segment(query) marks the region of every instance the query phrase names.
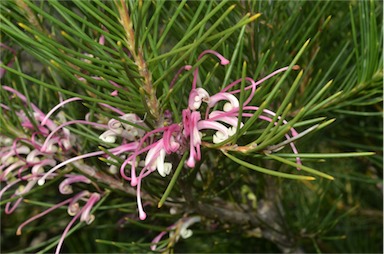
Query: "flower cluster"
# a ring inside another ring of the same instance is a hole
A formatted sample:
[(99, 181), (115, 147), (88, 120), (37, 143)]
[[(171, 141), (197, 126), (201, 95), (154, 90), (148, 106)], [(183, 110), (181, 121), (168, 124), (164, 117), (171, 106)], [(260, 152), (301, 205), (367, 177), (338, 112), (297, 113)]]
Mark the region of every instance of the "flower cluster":
[[(119, 109), (105, 104), (100, 104), (101, 107), (111, 110), (119, 115), (106, 123), (90, 121), (87, 116), (84, 120), (66, 121), (64, 117), (59, 113), (57, 117), (61, 125), (57, 124), (50, 118), (57, 110), (68, 103), (81, 100), (75, 97), (63, 101), (46, 114), (33, 104), (29, 104), (33, 112), (27, 116), (25, 111), (16, 112), (22, 126), (30, 133), (30, 137), (23, 137), (12, 140), (0, 136), (2, 147), (0, 151), (1, 159), (0, 180), (7, 184), (0, 192), (0, 197), (13, 186), (20, 185), (12, 196), (20, 196), (12, 209), (8, 203), (5, 211), (10, 214), (21, 201), (23, 196), (37, 184), (44, 185), (46, 181), (58, 176), (58, 170), (68, 165), (89, 157), (102, 156), (109, 165), (110, 173), (115, 174), (119, 173), (136, 191), (139, 219), (144, 220), (147, 216), (143, 208), (141, 197), (141, 185), (144, 178), (156, 171), (161, 177), (165, 177), (171, 173), (173, 165), (170, 159), (173, 153), (175, 159), (185, 153), (190, 154), (184, 165), (192, 169), (202, 158), (201, 148), (204, 144), (203, 140), (217, 144), (224, 143), (242, 129), (247, 118), (251, 117), (260, 108), (250, 105), (258, 86), (266, 80), (279, 73), (286, 71), (289, 67), (284, 67), (257, 81), (248, 77), (244, 80), (251, 83), (243, 88), (248, 96), (241, 105), (236, 95), (240, 95), (241, 89), (234, 88), (243, 81), (241, 79), (234, 81), (217, 93), (212, 95), (202, 87), (197, 87), (198, 73), (198, 68), (194, 68), (192, 86), (189, 94), (187, 106), (181, 113), (182, 121), (178, 123), (172, 123), (150, 130), (146, 123), (136, 114), (123, 112)], [(57, 253), (69, 229), (78, 218), (88, 224), (92, 222), (95, 217), (89, 212), (102, 196), (102, 192), (92, 192), (84, 190), (23, 223), (19, 228), (18, 234), (25, 225), (59, 207), (67, 205), (68, 214), (74, 217), (64, 232), (57, 248)], [(100, 143), (110, 148), (78, 155), (75, 140), (79, 138), (74, 136), (66, 127), (73, 124), (83, 124), (102, 131), (99, 136)], [(64, 179), (59, 186), (60, 194), (69, 195), (73, 192), (72, 185), (76, 183), (91, 184), (91, 180), (84, 175), (76, 174), (60, 174)], [(189, 225), (198, 221), (199, 217), (183, 220), (180, 236), (187, 237), (190, 232), (186, 230)], [(221, 65), (226, 65), (230, 62), (214, 50), (206, 50), (199, 55), (198, 60), (207, 54), (212, 54), (219, 59)], [(275, 113), (265, 108), (259, 119), (270, 122), (274, 121)], [(5, 90), (17, 96), (23, 103), (28, 104), (26, 97), (9, 86), (1, 86)], [(182, 71), (193, 69), (189, 64), (182, 67), (170, 84), (172, 86)], [(293, 137), (299, 134), (292, 128), (290, 133)], [(7, 105), (0, 105), (6, 110), (12, 110)], [(294, 145), (290, 143), (294, 153), (298, 153)], [(88, 175), (95, 175), (95, 170), (91, 169)], [(112, 91), (112, 96), (118, 96), (117, 91)], [(80, 208), (79, 200), (85, 205)], [(290, 134), (286, 134), (287, 139), (291, 138)], [(172, 119), (169, 113), (166, 119)], [(301, 163), (299, 157), (296, 162)], [(286, 120), (281, 119), (285, 125)], [(113, 85), (119, 87), (118, 83)]]
[[(45, 114), (34, 104), (29, 104), (34, 112), (28, 117), (24, 111), (20, 111), (16, 113), (20, 120), (21, 126), (31, 133), (31, 137), (19, 137), (12, 140), (4, 136), (0, 137), (2, 144), (0, 151), (1, 162), (0, 171), (0, 181), (5, 182), (7, 185), (2, 189), (0, 197), (7, 190), (15, 184), (19, 184), (19, 188), (15, 192), (13, 196), (21, 196), (29, 192), (36, 184), (44, 172), (44, 167), (52, 167), (57, 164), (57, 160), (54, 154), (59, 150), (65, 153), (72, 148), (70, 130), (64, 129), (59, 132), (54, 132), (58, 126), (51, 120), (47, 119)], [(3, 89), (16, 95), (23, 103), (27, 103), (26, 97), (10, 87), (2, 86)], [(5, 213), (12, 213), (23, 199), (19, 197), (12, 208), (11, 203), (7, 203)], [(11, 110), (7, 105), (0, 105), (6, 110)], [(50, 139), (43, 143), (42, 141), (50, 135)], [(18, 183), (26, 183), (24, 185)]]
[[(198, 68), (194, 69), (192, 88), (189, 94), (188, 107), (182, 111), (182, 122), (164, 126), (145, 133), (142, 129), (146, 127), (142, 120), (133, 114), (124, 115), (125, 120), (129, 121), (131, 125), (126, 126), (119, 120), (113, 119), (108, 123), (109, 129), (100, 136), (103, 141), (114, 143), (117, 136), (123, 137), (123, 143), (120, 147), (114, 148), (114, 152), (128, 145), (124, 142), (132, 141), (135, 147), (126, 156), (120, 168), (120, 173), (122, 177), (130, 182), (131, 186), (136, 187), (139, 217), (142, 221), (146, 218), (141, 199), (141, 180), (156, 170), (163, 178), (172, 171), (172, 163), (166, 160), (167, 156), (174, 154), (178, 155), (188, 152), (189, 156), (186, 162), (186, 166), (192, 168), (201, 160), (201, 149), (203, 135), (209, 140), (209, 133), (214, 133), (211, 138), (214, 144), (221, 143), (233, 136), (245, 124), (237, 118), (248, 118), (253, 116), (253, 112), (258, 110), (258, 107), (249, 105), (254, 95), (258, 85), (273, 76), (288, 69), (284, 67), (256, 82), (247, 76), (246, 80), (251, 84), (243, 89), (250, 92), (242, 106), (243, 114), (239, 113), (240, 107), (238, 99), (235, 95), (240, 93), (240, 89), (232, 90), (243, 79), (236, 80), (214, 95), (210, 95), (204, 88), (196, 87), (198, 76)], [(225, 65), (230, 62), (216, 51), (206, 50), (198, 56), (199, 61), (205, 54), (212, 54), (219, 58), (220, 64)], [(261, 120), (272, 122), (275, 113), (264, 108), (264, 115), (259, 116)], [(184, 70), (190, 70), (192, 66), (188, 65), (181, 68), (177, 75)], [(299, 135), (292, 127), (291, 132), (292, 136)], [(295, 146), (291, 143), (293, 151), (297, 153)], [(291, 135), (287, 134), (285, 138), (289, 139)], [(176, 79), (172, 79), (172, 86)], [(296, 162), (301, 163), (299, 157)], [(136, 173), (139, 168), (141, 173)], [(126, 167), (130, 168), (127, 173)], [(205, 103), (205, 108), (201, 105)], [(222, 109), (217, 109), (222, 105)], [(282, 122), (287, 124), (287, 120)]]
[[(81, 182), (89, 185), (92, 181), (83, 175), (75, 174), (65, 174), (61, 176), (54, 173), (47, 175), (45, 169), (68, 163), (65, 159), (73, 157), (75, 136), (69, 130), (63, 127), (71, 123), (65, 121), (63, 114), (58, 113), (58, 120), (65, 123), (59, 126), (48, 117), (54, 112), (52, 111), (46, 115), (33, 103), (28, 103), (27, 98), (13, 88), (6, 86), (2, 86), (2, 89), (13, 94), (25, 104), (31, 106), (32, 112), (29, 116), (22, 110), (16, 112), (21, 124), (25, 131), (19, 137), (12, 139), (2, 135), (0, 137), (0, 156), (1, 160), (0, 171), (0, 180), (3, 186), (0, 192), (0, 200), (7, 191), (14, 190), (10, 198), (16, 198), (15, 202), (7, 202), (5, 206), (5, 213), (10, 214), (14, 212), (25, 196), (35, 187), (37, 183), (45, 182), (45, 179), (51, 179), (62, 177), (65, 179), (59, 184), (59, 192), (64, 195), (70, 195), (74, 193), (72, 185)], [(61, 246), (67, 233), (77, 219), (89, 224), (94, 220), (94, 215), (90, 214), (94, 204), (99, 201), (101, 194), (97, 192), (81, 191), (71, 197), (32, 217), (20, 225), (16, 233), (20, 235), (23, 227), (28, 224), (58, 208), (67, 205), (68, 214), (74, 217), (64, 231), (57, 247), (56, 254), (60, 251)], [(1, 103), (2, 108), (8, 112), (11, 108)], [(64, 163), (60, 161), (64, 158)], [(81, 203), (85, 203), (81, 208)]]

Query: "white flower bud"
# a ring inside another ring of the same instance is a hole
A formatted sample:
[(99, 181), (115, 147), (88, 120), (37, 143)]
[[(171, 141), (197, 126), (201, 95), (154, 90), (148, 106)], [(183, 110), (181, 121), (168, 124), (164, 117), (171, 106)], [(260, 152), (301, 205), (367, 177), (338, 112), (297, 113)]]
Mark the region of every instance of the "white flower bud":
[(222, 142), (228, 138), (228, 135), (224, 134), (223, 132), (217, 131), (213, 136), (213, 143), (217, 144)]
[(99, 136), (99, 138), (103, 141), (107, 143), (115, 143), (116, 139), (116, 135), (113, 131), (109, 130), (106, 131)]
[(180, 231), (180, 236), (184, 239), (191, 237), (193, 233), (192, 230), (184, 228), (183, 227)]

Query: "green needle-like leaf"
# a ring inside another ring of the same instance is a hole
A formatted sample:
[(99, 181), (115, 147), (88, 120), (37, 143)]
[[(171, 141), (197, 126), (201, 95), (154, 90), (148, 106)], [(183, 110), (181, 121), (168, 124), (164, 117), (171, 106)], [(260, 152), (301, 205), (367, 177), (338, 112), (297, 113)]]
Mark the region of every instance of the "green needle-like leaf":
[(308, 167), (291, 161), (284, 159), (275, 155), (269, 154), (265, 154), (269, 157), (273, 159), (283, 163), (297, 168), (310, 173), (326, 178), (330, 180), (334, 180), (334, 177), (330, 176), (331, 175), (326, 174), (314, 169)]
[(239, 159), (232, 155), (223, 151), (224, 152), (222, 153), (235, 162), (243, 166), (256, 171), (266, 174), (279, 177), (290, 179), (299, 180), (306, 180), (308, 181), (315, 180), (315, 178), (310, 176), (297, 175), (284, 173), (263, 168), (244, 161)]

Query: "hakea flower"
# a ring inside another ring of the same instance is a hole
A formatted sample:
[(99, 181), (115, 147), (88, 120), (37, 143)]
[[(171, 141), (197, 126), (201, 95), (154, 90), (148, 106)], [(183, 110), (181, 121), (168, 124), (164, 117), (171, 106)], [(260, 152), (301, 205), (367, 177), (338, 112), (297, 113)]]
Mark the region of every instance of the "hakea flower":
[[(144, 123), (134, 114), (124, 114), (121, 116), (122, 122), (116, 121), (111, 121), (109, 125), (101, 124), (84, 120), (76, 120), (65, 122), (58, 127), (52, 120), (48, 119), (55, 111), (67, 103), (80, 100), (80, 98), (70, 98), (70, 99), (63, 101), (56, 106), (46, 115), (32, 103), (30, 104), (34, 112), (38, 126), (36, 131), (33, 124), (26, 123), (27, 117), (21, 119), (22, 125), (29, 126), (33, 132), (31, 140), (26, 140), (33, 145), (38, 152), (43, 156), (49, 156), (52, 160), (60, 147), (60, 152), (67, 152), (72, 146), (74, 137), (70, 133), (65, 127), (74, 124), (85, 124), (90, 125), (95, 128), (109, 129), (121, 129), (120, 132), (124, 137), (132, 141), (134, 137), (138, 137), (144, 135), (144, 131), (141, 129), (132, 128), (132, 126), (122, 121), (132, 122), (137, 125), (146, 127)], [(75, 161), (90, 157), (104, 155), (106, 153), (102, 151), (98, 151), (87, 154), (76, 156), (58, 163), (47, 160), (42, 161), (39, 165), (34, 165), (33, 171), (40, 172), (38, 183), (39, 185), (43, 185), (46, 179), (53, 177), (56, 170)], [(133, 142), (110, 150), (111, 153), (116, 155), (136, 149), (137, 143)], [(10, 87), (3, 86), (4, 89), (17, 95), (23, 102), (27, 102), (25, 96)], [(43, 166), (49, 166), (53, 167), (49, 171), (45, 173), (42, 170)], [(107, 107), (116, 111), (120, 111), (112, 107)], [(37, 139), (44, 139), (42, 143)], [(38, 137), (37, 134), (41, 135)], [(29, 164), (28, 166), (33, 166)]]
[(165, 162), (164, 160), (166, 154), (170, 154), (175, 152), (179, 150), (180, 145), (172, 134), (179, 131), (180, 129), (179, 125), (175, 124), (165, 130), (163, 134), (163, 138), (162, 138), (155, 143), (148, 152), (145, 159), (145, 165), (149, 170), (153, 171), (157, 169), (158, 173), (163, 177), (169, 174), (172, 167), (171, 163)]
[[(213, 131), (212, 142), (216, 144), (223, 142), (235, 134), (238, 129), (243, 127), (244, 123), (238, 120), (239, 112), (239, 101), (235, 95), (241, 91), (239, 90), (230, 91), (234, 86), (240, 83), (242, 78), (232, 83), (218, 93), (211, 96), (205, 89), (196, 87), (198, 75), (198, 67), (194, 71), (192, 87), (188, 100), (188, 108), (182, 111), (182, 123), (158, 128), (142, 136), (137, 149), (132, 155), (128, 155), (120, 168), (120, 172), (124, 179), (129, 180), (132, 186), (137, 186), (137, 200), (140, 219), (145, 219), (146, 215), (141, 204), (140, 192), (141, 182), (144, 177), (157, 170), (160, 176), (164, 177), (169, 174), (173, 165), (165, 160), (166, 154), (171, 154), (176, 152), (182, 147), (181, 151), (188, 147), (189, 157), (186, 162), (187, 167), (195, 167), (197, 161), (201, 161), (201, 146), (204, 133)], [(269, 78), (289, 68), (285, 67), (274, 72), (261, 80), (257, 81), (247, 77), (245, 80), (252, 84), (245, 87), (244, 91), (250, 91), (250, 96), (244, 101), (243, 110), (249, 110), (240, 115), (245, 118), (253, 116), (248, 111), (256, 110), (259, 108), (248, 105), (252, 99), (258, 85)], [(222, 66), (230, 62), (215, 51), (209, 50), (203, 52), (198, 59), (199, 61), (203, 55), (210, 53), (216, 56), (220, 59)], [(192, 66), (188, 65), (181, 68), (176, 75), (177, 77), (183, 70), (190, 70)], [(223, 101), (222, 111), (218, 110), (210, 112), (211, 108), (215, 108)], [(162, 133), (163, 137), (154, 141), (149, 137)], [(202, 103), (207, 103), (205, 115), (200, 110)], [(127, 177), (125, 169), (128, 164), (131, 168), (131, 175)], [(262, 115), (259, 119), (272, 122), (272, 118)], [(264, 113), (274, 116), (274, 112), (264, 109)], [(139, 176), (136, 175), (136, 168), (142, 166)], [(138, 158), (146, 153), (144, 162)], [(292, 136), (297, 135), (297, 132), (292, 128)], [(295, 146), (291, 143), (292, 149), (297, 153)], [(172, 87), (176, 80), (175, 77), (171, 83)], [(286, 134), (287, 140), (290, 136)], [(288, 123), (283, 119), (284, 124)]]
[[(67, 234), (74, 223), (80, 218), (80, 221), (89, 224), (93, 222), (95, 217), (92, 213), (91, 215), (91, 210), (94, 206), (100, 199), (101, 195), (98, 193), (91, 193), (88, 191), (81, 191), (72, 197), (55, 205), (48, 209), (32, 217), (20, 225), (17, 230), (17, 235), (20, 235), (22, 228), (33, 221), (46, 215), (52, 211), (63, 206), (68, 205), (67, 210), (68, 214), (73, 217), (66, 227), (62, 234), (56, 249), (55, 253), (59, 253), (64, 240)], [(89, 184), (91, 183), (90, 179), (82, 175), (71, 174), (69, 175), (65, 175), (66, 179), (61, 182), (59, 186), (59, 190), (61, 194), (69, 194), (73, 193), (72, 185), (79, 182)], [(36, 183), (36, 180), (28, 182), (29, 185)], [(85, 203), (81, 208), (80, 201), (85, 202)], [(27, 189), (31, 187), (27, 186), (24, 188)], [(0, 193), (0, 197), (3, 191), (3, 189)]]
[[(231, 91), (237, 84), (241, 83), (242, 79), (237, 80), (231, 83), (219, 92), (211, 96), (204, 88), (196, 88), (196, 84), (198, 76), (198, 68), (195, 68), (194, 77), (191, 90), (189, 96), (188, 105), (188, 109), (183, 110), (183, 132), (184, 138), (189, 138), (190, 154), (186, 164), (190, 167), (194, 167), (196, 162), (201, 159), (201, 139), (203, 135), (202, 129), (214, 130), (215, 132), (212, 138), (212, 142), (216, 144), (223, 142), (236, 133), (238, 128), (242, 128), (245, 123), (238, 121), (239, 109), (239, 102), (235, 94), (241, 93), (240, 89)], [(244, 101), (243, 110), (258, 110), (258, 107), (248, 106), (254, 96), (257, 86), (268, 79), (282, 72), (289, 70), (287, 66), (272, 73), (258, 81), (254, 81), (252, 78), (246, 77), (245, 80), (252, 84), (245, 87), (244, 91), (250, 91), (248, 98)], [(215, 51), (209, 50), (204, 52), (199, 56), (199, 60), (202, 55), (209, 53), (216, 55), (221, 61), (222, 66), (230, 62)], [(199, 110), (204, 101), (207, 105), (205, 117), (202, 120)], [(224, 101), (223, 111), (217, 110), (210, 112), (210, 110), (218, 105), (220, 101)], [(272, 123), (272, 118), (262, 115), (258, 118)], [(274, 117), (276, 114), (266, 108), (263, 112)], [(241, 117), (251, 117), (254, 113), (243, 112)], [(292, 137), (299, 134), (291, 127)], [(294, 144), (290, 143), (293, 151), (297, 154), (297, 150)], [(301, 160), (297, 156), (297, 163), (301, 164)], [(294, 66), (293, 69), (297, 70), (299, 66)], [(290, 139), (290, 137), (287, 133), (285, 138)], [(288, 121), (283, 120), (284, 125)]]
[[(35, 184), (43, 185), (46, 180), (56, 176), (56, 170), (76, 161), (95, 156), (104, 156), (107, 163), (111, 162), (110, 168), (116, 168), (117, 158), (121, 158), (123, 162), (120, 167), (120, 173), (122, 178), (130, 182), (131, 186), (136, 188), (137, 202), (139, 217), (143, 221), (147, 216), (142, 205), (141, 194), (141, 185), (144, 178), (156, 171), (161, 177), (165, 177), (172, 172), (172, 164), (166, 157), (172, 154), (181, 154), (188, 151), (190, 155), (185, 164), (191, 168), (195, 167), (196, 163), (201, 160), (201, 147), (203, 137), (212, 134), (212, 143), (217, 144), (224, 142), (244, 126), (243, 122), (239, 121), (238, 117), (247, 118), (254, 116), (252, 112), (257, 111), (258, 107), (249, 105), (255, 93), (257, 86), (269, 78), (288, 69), (284, 67), (257, 81), (247, 77), (245, 81), (252, 83), (243, 89), (248, 95), (242, 106), (244, 112), (239, 116), (239, 101), (236, 96), (242, 91), (232, 89), (243, 80), (240, 79), (233, 82), (216, 94), (211, 95), (203, 88), (197, 87), (198, 73), (198, 67), (194, 69), (192, 87), (188, 99), (188, 107), (182, 111), (182, 122), (169, 124), (147, 132), (148, 126), (136, 114), (122, 112), (121, 110), (105, 104), (100, 105), (120, 115), (104, 124), (85, 120), (76, 120), (65, 122), (58, 126), (49, 118), (53, 113), (67, 103), (80, 100), (80, 98), (71, 98), (63, 101), (55, 107), (46, 115), (38, 108), (34, 104), (30, 104), (33, 111), (31, 116), (36, 120), (37, 128), (24, 113), (18, 113), (22, 126), (34, 132), (28, 141), (33, 148), (21, 144), (16, 141), (7, 149), (0, 148), (1, 162), (0, 170), (1, 181), (7, 181), (7, 185), (0, 193), (0, 197), (9, 189), (23, 181), (27, 181), (26, 185), (16, 191), (14, 195), (26, 194)], [(104, 151), (96, 151), (57, 161), (54, 156), (59, 152), (68, 152), (72, 146), (72, 135), (65, 127), (72, 124), (86, 124), (105, 131), (98, 138), (106, 143), (116, 143), (118, 139), (122, 144)], [(20, 226), (20, 231), (23, 226), (55, 209), (68, 204), (67, 211), (73, 218), (64, 231), (56, 250), (58, 252), (67, 233), (77, 219), (89, 223), (93, 222), (94, 216), (90, 214), (90, 209), (100, 200), (100, 194), (83, 191), (27, 221)], [(199, 216), (181, 219), (155, 238), (151, 247), (154, 251), (161, 238), (170, 230), (170, 237), (176, 241), (181, 237), (186, 238), (193, 234), (187, 227), (201, 220)], [(90, 184), (90, 180), (84, 176), (70, 174), (59, 185), (60, 194), (73, 194), (72, 184), (80, 182)], [(205, 54), (213, 54), (220, 60), (220, 64), (225, 65), (230, 62), (214, 50), (206, 50), (198, 56), (199, 61)], [(272, 122), (276, 114), (270, 110), (265, 109), (259, 119)], [(28, 103), (27, 98), (12, 88), (3, 86), (4, 89), (16, 95), (23, 103)], [(176, 76), (171, 82), (170, 87), (174, 85), (177, 76), (184, 70), (191, 70), (193, 66), (187, 65), (180, 69)], [(299, 134), (291, 127), (291, 133), (293, 137)], [(202, 103), (206, 103), (205, 112), (201, 111)], [(172, 123), (171, 117), (168, 113), (167, 123)], [(294, 144), (290, 143), (293, 150), (297, 154)], [(47, 172), (43, 171), (45, 167), (52, 167)], [(81, 208), (80, 202), (87, 202)], [(288, 123), (283, 118), (283, 124)], [(127, 172), (126, 166), (131, 167)], [(15, 180), (9, 182), (10, 177)], [(291, 136), (286, 134), (288, 140)], [(114, 90), (113, 95), (118, 95)]]
[[(198, 68), (196, 68), (194, 72), (194, 76), (192, 85), (192, 89), (189, 96), (189, 101), (188, 105), (191, 110), (196, 110), (200, 108), (202, 102), (208, 102), (209, 98), (209, 94), (208, 93), (205, 89), (201, 88), (196, 88), (196, 85), (198, 77)], [(221, 62), (219, 63), (222, 65), (226, 65), (230, 62), (220, 54), (218, 52), (211, 50), (205, 50), (199, 55), (198, 60), (200, 60), (204, 55), (208, 54), (212, 54), (219, 58)], [(187, 68), (190, 69), (189, 65), (183, 68), (189, 67)]]
[(77, 182), (81, 182), (89, 184), (91, 183), (91, 180), (88, 178), (82, 175), (68, 175), (66, 179), (60, 183), (59, 188), (60, 193), (65, 194), (69, 194), (73, 193), (72, 184)]
[(44, 167), (52, 167), (56, 165), (56, 160), (49, 154), (42, 153), (37, 149), (32, 149), (26, 145), (17, 142), (22, 140), (26, 143), (33, 143), (31, 140), (23, 139), (15, 139), (12, 143), (0, 148), (1, 165), (0, 168), (0, 181), (5, 183), (5, 184), (0, 193), (0, 199), (2, 198), (3, 194), (14, 186), (19, 186), (10, 197), (20, 197), (14, 202), (7, 202), (5, 208), (5, 213), (10, 214), (15, 210), (23, 199), (22, 196), (28, 193), (36, 184), (39, 178), (44, 172)]
[[(139, 145), (136, 151), (125, 160), (121, 167), (120, 171), (123, 178), (130, 181), (132, 186), (137, 186), (137, 202), (139, 214), (139, 218), (143, 221), (146, 217), (146, 213), (144, 211), (141, 199), (141, 183), (144, 178), (153, 172), (157, 170), (160, 176), (164, 177), (169, 174), (172, 168), (172, 164), (168, 162), (165, 162), (165, 158), (166, 154), (177, 153), (180, 147), (181, 140), (178, 134), (179, 134), (181, 130), (179, 124), (173, 124), (169, 126), (162, 127), (148, 133), (141, 138)], [(143, 148), (141, 147), (148, 138), (158, 132), (163, 132), (163, 136), (160, 140), (155, 141)], [(125, 165), (131, 165), (131, 176), (129, 177), (125, 175)], [(145, 160), (143, 163), (138, 163), (137, 159), (139, 155), (146, 153)], [(136, 166), (143, 166), (138, 176), (136, 176)]]
[(187, 161), (187, 165), (191, 168), (195, 166), (195, 164), (196, 160), (200, 161), (201, 157), (201, 154), (200, 149), (202, 134), (197, 127), (197, 124), (201, 117), (199, 112), (192, 112), (188, 110), (183, 110), (183, 128), (184, 126), (183, 134), (185, 138), (189, 138), (189, 144), (190, 148), (189, 153), (189, 157)]
[[(222, 142), (229, 137), (233, 136), (236, 132), (238, 125), (238, 120), (237, 116), (233, 116), (228, 115), (224, 112), (220, 111), (212, 111), (209, 115), (208, 121), (222, 122), (230, 126), (229, 128), (228, 126), (228, 132), (224, 133), (218, 131), (213, 137), (213, 143), (217, 144)], [(241, 128), (245, 125), (241, 121), (240, 124), (239, 128)]]
[(201, 221), (201, 217), (199, 216), (195, 216), (191, 217), (187, 217), (179, 219), (176, 223), (168, 227), (166, 231), (163, 231), (152, 240), (151, 250), (154, 251), (156, 250), (158, 244), (162, 238), (162, 237), (168, 233), (170, 238), (174, 243), (178, 241), (179, 241), (180, 237), (184, 239), (191, 237), (193, 233), (191, 229), (189, 229), (190, 226), (196, 223)]
[[(7, 86), (2, 86), (3, 89), (10, 92), (14, 94), (22, 101), (27, 104), (31, 106), (32, 110), (33, 110), (32, 115), (37, 125), (37, 129), (35, 129), (35, 125), (31, 123), (30, 119), (26, 116), (24, 112), (18, 112), (17, 114), (23, 127), (33, 132), (32, 137), (38, 134), (47, 138), (42, 146), (39, 142), (35, 142), (34, 138), (32, 139), (34, 146), (38, 146), (40, 151), (47, 153), (55, 153), (57, 150), (59, 148), (65, 151), (69, 150), (72, 146), (72, 142), (70, 132), (68, 129), (63, 128), (59, 128), (53, 121), (48, 118), (51, 114), (51, 112), (46, 115), (34, 104), (29, 102), (26, 97), (19, 92), (12, 88)], [(56, 132), (60, 129), (60, 133)]]
[(145, 132), (144, 130), (123, 122), (124, 121), (128, 122), (132, 123), (139, 126), (143, 128), (148, 128), (144, 122), (135, 114), (125, 114), (119, 117), (122, 121), (121, 121), (115, 119), (111, 119), (108, 123), (108, 130), (101, 134), (99, 137), (101, 140), (107, 143), (115, 143), (118, 136), (121, 136), (129, 141), (133, 141), (140, 138), (144, 136)]
[(239, 102), (237, 98), (233, 95), (229, 93), (224, 92), (220, 92), (210, 97), (208, 103), (209, 108), (211, 108), (215, 106), (219, 101), (228, 101), (228, 102), (224, 104), (223, 110), (226, 112), (230, 111), (234, 109), (238, 109), (239, 107)]
[(166, 154), (164, 146), (164, 140), (162, 139), (157, 142), (155, 146), (149, 150), (146, 156), (145, 162), (145, 166), (149, 169), (147, 170), (153, 171), (157, 169), (158, 173), (163, 177), (164, 177), (170, 173), (172, 166), (172, 164), (164, 161), (165, 159), (165, 154)]
[[(197, 60), (199, 61), (204, 55), (211, 54), (215, 55), (218, 59), (219, 57), (220, 63), (221, 65), (225, 65), (229, 64), (229, 60), (227, 59), (217, 52), (213, 50), (204, 50), (199, 56)], [(195, 88), (196, 90), (196, 86), (198, 77), (198, 69), (197, 67), (194, 71), (192, 86), (192, 92)]]
[[(0, 198), (8, 191), (17, 187), (11, 197), (20, 197), (14, 202), (8, 202), (4, 211), (8, 214), (13, 212), (23, 199), (22, 197), (30, 191), (37, 184), (41, 185), (47, 179), (51, 179), (57, 176), (54, 172), (45, 172), (45, 168), (50, 168), (61, 167), (74, 161), (72, 158), (60, 163), (58, 159), (62, 160), (63, 156), (58, 156), (59, 152), (66, 156), (70, 154), (69, 150), (72, 146), (74, 136), (64, 127), (74, 123), (84, 123), (80, 120), (67, 122), (59, 126), (49, 118), (55, 111), (66, 103), (73, 101), (80, 100), (79, 98), (72, 98), (62, 102), (52, 109), (48, 114), (44, 114), (37, 106), (27, 101), (26, 97), (14, 89), (6, 86), (2, 86), (3, 89), (14, 94), (24, 103), (28, 103), (32, 111), (31, 117), (34, 118), (36, 124), (32, 124), (30, 118), (26, 117), (25, 112), (16, 112), (20, 119), (21, 125), (32, 132), (31, 137), (18, 138), (5, 142), (3, 136), (1, 136), (1, 143), (5, 145), (0, 148), (1, 165), (0, 166), (0, 181), (5, 182), (5, 186), (0, 193)], [(80, 180), (78, 178), (87, 183), (91, 181), (78, 177), (74, 179), (65, 181), (61, 184), (60, 189), (63, 193), (70, 193), (70, 188), (69, 184)], [(106, 128), (106, 125), (84, 122), (86, 123)], [(56, 116), (63, 121), (66, 121), (60, 113)], [(0, 105), (6, 110), (11, 110), (6, 105)], [(99, 152), (97, 155), (105, 154)]]
[(189, 95), (189, 101), (188, 105), (191, 110), (198, 110), (203, 102), (209, 102), (209, 95), (207, 91), (205, 89), (201, 88), (196, 88), (191, 91)]
[[(80, 218), (80, 221), (85, 223), (89, 225), (94, 221), (95, 217), (91, 212), (92, 209), (96, 203), (100, 200), (101, 196), (99, 193), (91, 193), (87, 191), (82, 191), (73, 197), (66, 200), (57, 204), (46, 210), (30, 218), (19, 226), (17, 230), (17, 235), (21, 235), (23, 228), (30, 223), (46, 215), (56, 209), (68, 204), (68, 214), (73, 217), (64, 230), (61, 236), (55, 252), (56, 254), (60, 253), (60, 250), (63, 244), (65, 238), (71, 228), (76, 221)], [(85, 203), (81, 209), (78, 202), (82, 199)]]

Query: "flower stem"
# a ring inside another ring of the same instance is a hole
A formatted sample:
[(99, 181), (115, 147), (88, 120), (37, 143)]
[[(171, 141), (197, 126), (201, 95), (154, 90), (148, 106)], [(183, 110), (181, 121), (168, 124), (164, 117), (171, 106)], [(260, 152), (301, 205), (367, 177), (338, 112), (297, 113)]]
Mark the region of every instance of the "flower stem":
[(124, 0), (120, 0), (119, 4), (117, 0), (115, 1), (119, 14), (120, 18), (120, 22), (123, 26), (126, 33), (126, 44), (132, 56), (134, 61), (138, 68), (139, 73), (144, 79), (143, 88), (145, 92), (145, 98), (150, 114), (154, 117), (157, 122), (161, 122), (159, 108), (159, 104), (156, 95), (156, 91), (153, 86), (151, 74), (147, 66), (141, 46), (136, 47), (134, 34), (133, 23), (129, 15), (128, 9)]

